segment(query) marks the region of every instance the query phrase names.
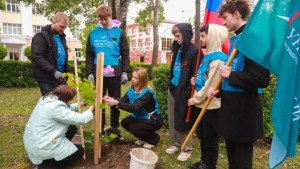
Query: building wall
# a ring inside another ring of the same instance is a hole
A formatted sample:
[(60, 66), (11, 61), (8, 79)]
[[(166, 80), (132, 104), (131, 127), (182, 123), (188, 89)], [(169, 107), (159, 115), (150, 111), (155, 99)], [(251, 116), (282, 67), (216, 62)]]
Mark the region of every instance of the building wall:
[[(127, 25), (126, 30), (128, 37), (129, 35), (130, 41), (130, 60), (133, 61), (149, 63), (149, 65), (152, 61), (153, 45), (154, 45), (153, 36), (153, 28), (151, 24), (147, 25), (149, 31), (147, 33), (143, 32), (141, 32), (138, 24), (129, 24), (131, 25)], [(162, 50), (162, 38), (174, 39), (174, 38), (171, 32), (172, 28), (178, 22), (164, 20), (161, 24), (160, 24), (158, 29), (159, 39), (158, 63), (170, 63), (170, 57), (171, 51), (169, 50)], [(150, 42), (147, 46), (147, 40), (151, 41)], [(142, 45), (138, 46), (140, 41)]]
[[(0, 27), (1, 31), (0, 36), (0, 43), (4, 45), (8, 50), (8, 54), (5, 58), (5, 60), (10, 60), (10, 52), (17, 52), (19, 56), (18, 57), (20, 61), (26, 61), (28, 60), (26, 56), (24, 56), (24, 50), (27, 46), (31, 46), (32, 38), (34, 35), (33, 29), (33, 25), (39, 26), (43, 27), (48, 24), (51, 24), (51, 22), (47, 20), (47, 18), (42, 15), (36, 14), (32, 14), (32, 5), (26, 6), (24, 2), (20, 2), (20, 12), (8, 12), (4, 10), (0, 11)], [(67, 44), (69, 48), (68, 52), (71, 60), (72, 60), (75, 55), (76, 57), (75, 48), (83, 48), (79, 40), (74, 38), (68, 27), (65, 32), (66, 36)], [(21, 24), (21, 31), (22, 31), (21, 35), (14, 35), (4, 34), (3, 29), (3, 23), (16, 24)], [(80, 27), (81, 29), (84, 27), (81, 23)]]

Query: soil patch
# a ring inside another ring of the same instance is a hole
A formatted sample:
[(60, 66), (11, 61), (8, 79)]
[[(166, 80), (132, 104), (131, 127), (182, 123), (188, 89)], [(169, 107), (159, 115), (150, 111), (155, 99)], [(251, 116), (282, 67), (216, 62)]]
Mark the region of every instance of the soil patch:
[[(71, 166), (67, 169), (76, 168), (99, 169), (128, 169), (130, 165), (130, 155), (129, 153), (131, 149), (137, 147), (134, 143), (129, 141), (119, 140), (120, 141), (116, 141), (109, 143), (102, 143), (101, 150), (101, 159), (99, 160), (99, 164), (97, 165), (94, 164), (94, 154), (93, 150), (87, 151), (86, 154), (87, 160), (83, 160), (83, 159), (77, 162), (72, 166)], [(160, 163), (160, 159), (156, 165), (155, 169), (163, 169), (163, 168)]]

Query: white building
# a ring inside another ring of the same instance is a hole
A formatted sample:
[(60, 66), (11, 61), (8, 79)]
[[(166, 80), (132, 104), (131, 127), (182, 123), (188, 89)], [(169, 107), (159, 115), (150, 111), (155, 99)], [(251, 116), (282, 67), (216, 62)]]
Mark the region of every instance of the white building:
[[(39, 6), (31, 5), (27, 5), (23, 2), (18, 2), (14, 0), (5, 0), (6, 6), (5, 10), (0, 11), (0, 26), (1, 30), (0, 35), (0, 43), (4, 45), (8, 50), (8, 54), (5, 58), (5, 60), (14, 60), (27, 61), (27, 57), (24, 54), (24, 50), (27, 46), (31, 46), (31, 42), (32, 38), (36, 33), (41, 31), (42, 27), (46, 25), (51, 23), (47, 18), (40, 14), (39, 14), (38, 10)], [(72, 59), (76, 56), (81, 57), (80, 49), (82, 46), (78, 38), (80, 33), (82, 29), (76, 29), (74, 37), (67, 27), (66, 32), (67, 43), (69, 50), (69, 59)], [(79, 27), (83, 28), (83, 24)]]

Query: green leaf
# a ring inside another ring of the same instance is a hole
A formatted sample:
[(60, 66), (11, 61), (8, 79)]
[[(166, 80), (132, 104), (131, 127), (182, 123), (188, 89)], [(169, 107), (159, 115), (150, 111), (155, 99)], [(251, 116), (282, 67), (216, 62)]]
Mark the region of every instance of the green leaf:
[(106, 108), (106, 104), (105, 103), (101, 103), (100, 105), (100, 109), (105, 109)]

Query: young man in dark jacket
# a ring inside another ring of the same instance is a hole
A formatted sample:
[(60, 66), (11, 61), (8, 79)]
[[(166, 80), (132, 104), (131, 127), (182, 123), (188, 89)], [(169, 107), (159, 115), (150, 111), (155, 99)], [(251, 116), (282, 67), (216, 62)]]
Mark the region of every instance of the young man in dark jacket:
[[(127, 41), (126, 37), (122, 32), (120, 28), (121, 22), (116, 20), (112, 20), (112, 9), (108, 6), (101, 6), (97, 9), (96, 14), (100, 20), (100, 24), (90, 32), (87, 43), (86, 52), (86, 72), (88, 76), (88, 80), (94, 83), (98, 77), (95, 77), (96, 72), (97, 54), (104, 51), (104, 67), (103, 74), (104, 72), (103, 87), (103, 94), (106, 95), (106, 90), (108, 90), (109, 96), (113, 97), (120, 98), (121, 92), (121, 84), (126, 84), (128, 80), (127, 74), (130, 68), (129, 65), (129, 50)], [(120, 132), (117, 128), (119, 127), (119, 118), (120, 112), (115, 106), (111, 106), (111, 129), (107, 132), (112, 132), (120, 136)], [(105, 114), (104, 110), (102, 116), (103, 120), (103, 124), (102, 129), (104, 128), (105, 122)]]
[(32, 63), (33, 75), (39, 84), (42, 95), (50, 91), (54, 90), (54, 88), (63, 83), (62, 78), (62, 72), (69, 72), (68, 61), (68, 53), (67, 49), (65, 36), (64, 32), (69, 23), (68, 16), (62, 12), (58, 12), (53, 18), (51, 25), (47, 25), (43, 27), (41, 32), (38, 33), (33, 37), (31, 47), (32, 45)]
[[(194, 73), (196, 65), (197, 59), (198, 49), (195, 45), (190, 42), (193, 36), (192, 26), (187, 23), (181, 23), (176, 25), (172, 28), (172, 32), (175, 38), (173, 43), (171, 49), (173, 53), (172, 61), (170, 70), (168, 86), (168, 117), (169, 127), (171, 139), (174, 145), (165, 151), (169, 154), (173, 154), (179, 151), (189, 131), (190, 125), (185, 122), (187, 113), (187, 102), (190, 96), (191, 90), (191, 85), (190, 80)], [(180, 161), (185, 161), (190, 157), (192, 148), (189, 142), (185, 150), (180, 153), (177, 159)]]
[[(221, 100), (221, 105), (219, 117), (219, 132), (225, 139), (229, 165), (229, 169), (252, 169), (253, 153), (253, 143), (258, 139), (263, 137), (263, 118), (261, 100), (261, 88), (267, 87), (269, 83), (269, 78), (270, 74), (268, 70), (258, 64), (242, 54), (239, 51), (231, 63), (230, 67), (222, 66), (221, 65), (219, 75), (224, 78), (220, 92)], [(231, 1), (222, 6), (219, 13), (224, 20), (224, 24), (229, 31), (234, 31), (237, 36), (231, 37), (231, 44), (229, 54), (232, 51), (237, 40), (241, 34), (247, 22), (250, 11), (249, 5), (247, 1), (243, 1)], [(208, 97), (211, 98), (218, 93), (209, 88)]]

